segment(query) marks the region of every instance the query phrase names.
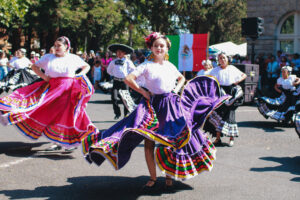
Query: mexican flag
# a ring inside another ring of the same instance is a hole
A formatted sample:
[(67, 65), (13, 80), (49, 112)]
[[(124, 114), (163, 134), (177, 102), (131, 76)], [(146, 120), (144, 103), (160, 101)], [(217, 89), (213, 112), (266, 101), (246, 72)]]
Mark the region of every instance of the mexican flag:
[(169, 51), (169, 61), (173, 63), (177, 67), (179, 71), (198, 71), (202, 69), (203, 69), (202, 62), (202, 61), (206, 59), (208, 48), (208, 34), (184, 34), (180, 35), (167, 35), (167, 36), (171, 41), (171, 48)]

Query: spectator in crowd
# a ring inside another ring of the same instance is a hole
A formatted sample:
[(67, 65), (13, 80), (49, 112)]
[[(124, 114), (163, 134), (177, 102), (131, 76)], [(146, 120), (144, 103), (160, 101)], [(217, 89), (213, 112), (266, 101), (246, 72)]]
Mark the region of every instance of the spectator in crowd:
[(6, 55), (5, 51), (1, 50), (0, 51), (0, 81), (6, 76), (8, 72), (7, 65), (9, 61)]
[(280, 61), (281, 63), (281, 58), (283, 55), (282, 51), (280, 50), (278, 50), (276, 55), (276, 59), (275, 59), (279, 65)]
[(36, 57), (36, 52), (35, 51), (31, 51), (30, 57), (30, 61), (34, 64), (38, 59)]
[(88, 60), (88, 54), (85, 52), (84, 51), (81, 55), (81, 57), (86, 63)]
[(286, 56), (281, 56), (280, 63), (279, 62), (280, 69), (285, 66), (290, 66), (290, 63), (288, 61)]
[[(45, 49), (41, 49), (40, 52), (40, 57), (44, 56), (46, 54), (46, 50)], [(52, 48), (51, 46), (50, 50)]]
[(260, 91), (263, 90), (266, 83), (267, 75), (266, 67), (264, 59), (264, 53), (259, 53), (254, 63), (259, 65), (259, 77), (258, 88)]
[(229, 61), (232, 65), (233, 64), (237, 64), (241, 63), (241, 58), (239, 54), (234, 55), (230, 60), (229, 58)]
[(94, 65), (92, 71), (94, 83), (94, 88), (96, 89), (100, 89), (99, 86), (99, 85), (101, 78), (102, 75), (101, 70), (101, 62), (98, 60), (97, 60)]
[[(55, 50), (54, 46), (52, 46), (49, 51), (50, 54), (55, 54)], [(41, 56), (43, 56), (42, 53)]]
[(94, 52), (94, 50), (90, 50), (89, 54), (87, 56), (86, 61), (91, 67), (87, 74), (87, 76), (90, 80), (92, 82), (96, 81), (94, 80), (93, 79), (94, 75), (93, 72), (94, 72), (93, 68), (95, 64), (96, 60), (96, 58), (95, 60), (96, 56)]
[(107, 68), (110, 63), (113, 59), (111, 56), (109, 51), (108, 50), (105, 54), (105, 55), (102, 59), (101, 57), (101, 61), (102, 67), (101, 65), (102, 77), (101, 82), (107, 82), (111, 80), (111, 78), (109, 74), (107, 72)]
[(131, 55), (131, 59), (135, 66), (137, 66), (141, 63), (139, 63), (139, 59), (138, 59), (136, 54), (134, 51)]
[(268, 83), (268, 89), (273, 88), (273, 86), (274, 86), (276, 82), (278, 77), (279, 77), (280, 68), (278, 62), (277, 63), (276, 59), (274, 55), (271, 55), (270, 62), (269, 62), (267, 67)]
[(81, 52), (80, 50), (76, 52), (76, 55), (82, 58), (83, 52), (82, 54), (82, 50)]
[(242, 62), (242, 64), (251, 64), (251, 60), (250, 60), (248, 55), (247, 54), (245, 58)]
[(142, 53), (144, 52), (139, 51), (137, 54), (137, 56), (139, 60), (139, 62), (140, 64), (144, 62), (146, 58), (144, 54)]
[(40, 59), (40, 55), (41, 54), (37, 53), (35, 55), (36, 60), (38, 61)]
[(292, 59), (293, 69), (293, 73), (294, 73), (298, 76), (296, 77), (300, 77), (300, 57), (298, 53), (297, 53), (293, 55), (293, 61)]

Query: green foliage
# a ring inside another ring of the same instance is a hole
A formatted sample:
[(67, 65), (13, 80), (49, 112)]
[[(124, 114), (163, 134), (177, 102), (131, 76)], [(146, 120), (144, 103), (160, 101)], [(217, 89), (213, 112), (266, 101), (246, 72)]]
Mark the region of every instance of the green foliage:
[(9, 27), (12, 26), (23, 19), (23, 18), (28, 11), (28, 9), (32, 1), (30, 0), (0, 0), (0, 25), (5, 27)]
[(241, 18), (246, 17), (246, 0), (216, 0), (214, 4), (210, 5), (204, 5), (201, 0), (195, 0), (188, 3), (185, 3), (188, 1), (176, 1), (176, 8), (181, 22), (181, 25), (186, 27), (191, 33), (203, 33), (210, 32), (210, 43), (212, 44), (226, 41), (230, 40), (236, 42), (242, 42), (241, 33)]
[[(210, 44), (231, 40), (235, 42), (241, 42), (242, 38), (240, 32), (241, 28), (241, 18), (246, 16), (246, 0), (215, 0), (213, 5), (204, 5), (202, 0), (154, 0), (150, 1), (146, 0), (0, 0), (0, 24), (6, 27), (11, 32), (10, 35), (18, 28), (23, 30), (23, 34), (27, 35), (29, 39), (32, 37), (39, 37), (42, 49), (43, 48), (52, 46), (55, 39), (61, 35), (66, 35), (71, 39), (72, 45), (75, 49), (87, 50), (92, 49), (97, 50), (101, 48), (104, 49), (111, 43), (123, 43), (131, 45), (135, 48), (145, 48), (144, 41), (144, 37), (153, 31), (157, 31), (167, 34), (178, 34), (179, 32), (202, 33), (210, 32)], [(19, 37), (19, 34), (13, 37)]]

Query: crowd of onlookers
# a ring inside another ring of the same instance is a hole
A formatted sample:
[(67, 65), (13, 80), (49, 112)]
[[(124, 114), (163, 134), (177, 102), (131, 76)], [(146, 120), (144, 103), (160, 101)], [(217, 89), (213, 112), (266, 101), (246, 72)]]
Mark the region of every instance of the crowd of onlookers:
[[(298, 53), (292, 54), (285, 54), (281, 51), (277, 51), (277, 55), (267, 54), (262, 53), (258, 54), (255, 59), (253, 64), (259, 64), (259, 73), (260, 79), (258, 88), (261, 90), (267, 89), (271, 89), (275, 86), (276, 81), (280, 76), (281, 68), (284, 66), (290, 66), (294, 70), (291, 72), (299, 77), (300, 75), (300, 56)], [(109, 51), (105, 52), (90, 50), (89, 53), (79, 51), (75, 53), (88, 63), (91, 67), (91, 69), (87, 75), (91, 81), (95, 84), (96, 90), (99, 82), (106, 82), (111, 80), (110, 75), (105, 71), (109, 64), (116, 56), (115, 54)], [(4, 51), (0, 50), (0, 80), (3, 79), (10, 69), (9, 64), (16, 56), (16, 50), (15, 54), (8, 54)], [(136, 66), (143, 62), (149, 53), (141, 50), (137, 50), (132, 54), (131, 53), (130, 58)], [(236, 55), (229, 58), (230, 64), (252, 64), (252, 63), (248, 56), (243, 57)], [(30, 56), (30, 62), (34, 63), (47, 52), (45, 49), (42, 49), (38, 51), (32, 51), (25, 54)], [(213, 67), (215, 67), (218, 65), (216, 56), (211, 55), (209, 58), (211, 62)], [(187, 79), (193, 78), (197, 73), (185, 73)], [(54, 49), (52, 47), (47, 53), (54, 53)], [(21, 50), (26, 52), (25, 48)]]
[[(90, 50), (89, 53), (79, 51), (75, 53), (79, 56), (91, 66), (91, 70), (89, 71), (87, 75), (91, 82), (96, 83), (95, 86), (97, 88), (99, 82), (106, 82), (111, 80), (111, 76), (107, 73), (106, 69), (111, 61), (116, 58), (115, 54), (109, 51), (105, 52)], [(0, 49), (0, 81), (6, 76), (11, 69), (10, 62), (17, 58), (17, 51), (21, 51), (25, 52), (25, 55), (28, 56), (32, 64), (39, 60), (42, 56), (48, 53), (55, 53), (54, 48), (50, 48), (49, 52), (44, 49), (37, 51), (32, 51), (29, 53), (27, 53), (26, 49), (22, 48), (11, 54), (6, 52)], [(130, 55), (130, 58), (136, 66), (143, 62), (144, 62), (146, 53), (140, 50), (136, 50), (133, 54)]]
[[(96, 89), (100, 88), (99, 87), (99, 82), (106, 82), (111, 80), (111, 76), (108, 74), (106, 70), (109, 64), (112, 60), (116, 58), (116, 54), (109, 51), (103, 53), (99, 51), (95, 53), (95, 51), (90, 49), (89, 53), (79, 51), (75, 53), (79, 56), (91, 66), (91, 70), (89, 71), (87, 75), (89, 79), (93, 82)], [(137, 66), (143, 62), (144, 62), (145, 58), (145, 52), (137, 50), (129, 56), (133, 63)]]

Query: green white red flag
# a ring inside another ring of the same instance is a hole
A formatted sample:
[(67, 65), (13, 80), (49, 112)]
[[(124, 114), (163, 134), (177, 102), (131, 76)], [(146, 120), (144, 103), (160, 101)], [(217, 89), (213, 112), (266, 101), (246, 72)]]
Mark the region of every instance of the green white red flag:
[(202, 61), (206, 59), (208, 51), (208, 34), (184, 34), (180, 35), (167, 35), (167, 36), (171, 41), (171, 48), (169, 51), (169, 61), (173, 63), (178, 69), (180, 71), (198, 71), (202, 69), (203, 69), (202, 62)]

